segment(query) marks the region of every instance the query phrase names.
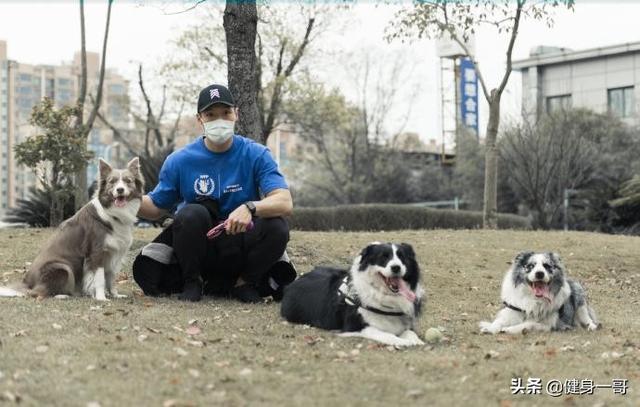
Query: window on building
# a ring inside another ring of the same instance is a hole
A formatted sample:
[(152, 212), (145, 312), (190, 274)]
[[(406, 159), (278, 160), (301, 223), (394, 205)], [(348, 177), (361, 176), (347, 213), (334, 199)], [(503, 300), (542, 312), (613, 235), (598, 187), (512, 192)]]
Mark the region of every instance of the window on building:
[(53, 99), (54, 97), (54, 80), (52, 79), (47, 79), (45, 83), (45, 96), (46, 96)]
[(611, 89), (608, 90), (608, 108), (609, 112), (618, 117), (629, 117), (633, 115), (634, 111), (634, 86), (630, 87), (627, 87)]
[(570, 109), (572, 104), (571, 95), (563, 95), (547, 97), (546, 109), (547, 113), (551, 113)]
[(114, 94), (120, 95), (125, 93), (125, 87), (121, 84), (110, 84), (109, 87), (109, 93)]

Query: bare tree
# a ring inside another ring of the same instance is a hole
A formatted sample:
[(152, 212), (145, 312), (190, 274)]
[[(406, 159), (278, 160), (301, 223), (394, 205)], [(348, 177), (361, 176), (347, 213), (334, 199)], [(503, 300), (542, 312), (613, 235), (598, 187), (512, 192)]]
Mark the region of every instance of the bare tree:
[[(407, 200), (407, 169), (397, 153), (387, 146), (392, 140), (389, 134), (401, 133), (408, 117), (399, 119), (395, 128), (388, 133), (391, 106), (395, 105), (405, 87), (399, 85), (391, 88), (383, 86), (394, 78), (398, 83), (407, 84), (410, 68), (401, 55), (396, 55), (392, 66), (385, 69), (374, 63), (370, 53), (354, 55), (350, 64), (352, 80), (357, 86), (358, 97), (355, 103), (348, 101), (338, 90), (327, 90), (325, 86), (310, 79), (298, 83), (299, 87), (287, 110), (289, 119), (296, 127), (301, 138), (314, 147), (315, 152), (301, 163), (308, 171), (303, 183), (318, 191), (335, 203), (350, 203), (400, 201)], [(382, 177), (388, 177), (390, 182), (383, 181)], [(408, 102), (410, 107), (413, 98), (409, 97)], [(342, 59), (346, 61), (348, 57), (343, 55)], [(385, 185), (386, 190), (378, 187)]]
[(599, 158), (599, 150), (597, 140), (600, 136), (582, 128), (576, 114), (572, 112), (561, 112), (545, 117), (537, 123), (532, 123), (526, 120), (522, 123), (508, 128), (504, 131), (500, 141), (500, 156), (509, 172), (508, 179), (517, 194), (532, 211), (534, 216), (534, 226), (547, 230), (559, 223), (565, 189), (574, 190), (586, 187), (594, 176)]
[[(496, 143), (500, 122), (500, 105), (501, 97), (512, 71), (512, 54), (520, 25), (523, 18), (530, 18), (543, 21), (550, 26), (553, 22), (550, 12), (550, 8), (563, 4), (572, 9), (574, 0), (556, 1), (552, 2), (528, 0), (502, 1), (481, 0), (473, 2), (454, 0), (428, 0), (415, 3), (413, 7), (400, 12), (388, 38), (414, 36), (423, 37), (439, 37), (448, 36), (462, 48), (463, 54), (472, 60), (478, 76), (484, 96), (489, 106), (489, 118), (486, 131), (485, 148), (485, 164), (483, 226), (490, 229), (497, 229), (497, 216), (498, 154)], [(508, 33), (509, 39), (505, 54), (506, 60), (506, 67), (497, 87), (490, 88), (477, 61), (466, 45), (468, 38), (473, 35), (477, 27), (486, 24), (495, 27), (499, 33)]]
[[(316, 38), (324, 32), (329, 24), (330, 14), (327, 7), (306, 4), (299, 7), (287, 8), (263, 5), (258, 8), (258, 24), (256, 34), (256, 43), (255, 84), (257, 91), (258, 124), (261, 130), (256, 140), (266, 144), (269, 136), (281, 122), (282, 117), (287, 115), (282, 110), (283, 102), (287, 98), (288, 90), (310, 53), (310, 49)], [(175, 42), (176, 52), (171, 54), (162, 69), (162, 74), (176, 84), (175, 88), (182, 94), (195, 94), (216, 75), (220, 78), (227, 77), (231, 88), (231, 67), (227, 64), (229, 48), (221, 39), (225, 34), (222, 27), (214, 24), (205, 25), (197, 24), (183, 32)], [(220, 11), (215, 7), (206, 8), (206, 21), (211, 21), (221, 17)], [(240, 120), (247, 119), (244, 108), (240, 106)], [(243, 96), (235, 91), (231, 89), (235, 97)], [(239, 124), (239, 132), (244, 135), (241, 124)]]
[[(84, 120), (85, 106), (87, 95), (87, 75), (85, 22), (84, 7), (84, 0), (80, 0), (81, 59), (81, 67), (79, 95), (77, 101), (77, 108), (75, 127), (75, 131), (79, 139), (81, 139), (85, 150), (88, 136), (92, 129), (101, 104), (106, 62), (106, 55), (111, 13), (113, 0), (108, 0), (108, 5), (107, 12), (101, 57), (101, 63), (99, 72), (99, 76), (95, 99), (86, 121)], [(76, 173), (75, 192), (75, 202), (76, 210), (85, 204), (88, 200), (87, 170), (86, 163), (80, 167)]]
[[(163, 126), (166, 121), (166, 108), (167, 98), (166, 85), (163, 86), (159, 112), (156, 114), (144, 84), (142, 63), (138, 68), (138, 84), (146, 113), (140, 114), (134, 111), (129, 112), (133, 117), (137, 125), (142, 127), (141, 130), (133, 130), (134, 137), (132, 137), (131, 131), (117, 128), (102, 114), (98, 111), (97, 116), (113, 133), (114, 139), (118, 140), (132, 155), (140, 157), (141, 170), (146, 181), (145, 186), (149, 191), (157, 185), (160, 168), (169, 154), (174, 150), (176, 137), (178, 133), (184, 105), (183, 101), (171, 127)], [(142, 135), (141, 139), (135, 135)]]

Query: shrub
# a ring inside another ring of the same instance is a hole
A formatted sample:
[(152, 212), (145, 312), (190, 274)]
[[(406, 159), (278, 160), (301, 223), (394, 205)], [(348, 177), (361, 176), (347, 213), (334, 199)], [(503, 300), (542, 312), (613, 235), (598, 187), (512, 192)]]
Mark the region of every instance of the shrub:
[[(400, 230), (409, 229), (473, 229), (482, 227), (482, 213), (473, 211), (459, 211), (443, 209), (436, 209), (407, 205), (381, 204), (362, 204), (360, 205), (347, 205), (332, 207), (302, 208), (296, 208), (293, 215), (289, 218), (291, 229), (310, 231), (328, 231), (333, 230), (354, 231)], [(509, 214), (500, 214), (498, 222), (499, 229), (530, 229), (530, 223), (528, 219), (523, 217)]]

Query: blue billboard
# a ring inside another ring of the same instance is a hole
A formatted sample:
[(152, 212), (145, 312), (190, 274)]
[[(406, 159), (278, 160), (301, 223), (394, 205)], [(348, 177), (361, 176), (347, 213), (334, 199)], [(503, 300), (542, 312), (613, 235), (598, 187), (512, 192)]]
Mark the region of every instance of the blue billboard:
[(478, 84), (476, 72), (472, 62), (469, 58), (464, 58), (460, 60), (460, 101), (461, 121), (463, 126), (474, 130), (477, 137), (479, 135), (478, 128), (478, 112), (479, 108), (478, 103)]

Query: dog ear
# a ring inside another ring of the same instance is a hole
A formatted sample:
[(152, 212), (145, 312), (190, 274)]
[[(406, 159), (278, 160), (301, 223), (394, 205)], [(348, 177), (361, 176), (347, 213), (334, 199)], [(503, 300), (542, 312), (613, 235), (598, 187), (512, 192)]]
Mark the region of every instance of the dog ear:
[(415, 291), (419, 281), (420, 277), (420, 268), (418, 263), (416, 259), (416, 254), (413, 248), (410, 244), (406, 243), (402, 243), (398, 245), (398, 252), (402, 254), (402, 262), (406, 265), (407, 271), (403, 278), (408, 282), (412, 290)]
[(102, 179), (112, 172), (112, 168), (106, 161), (101, 158), (99, 158), (99, 172)]
[(564, 269), (564, 265), (562, 260), (559, 254), (555, 252), (550, 252), (547, 254), (554, 266), (554, 269), (558, 270), (562, 270)]
[(414, 250), (412, 246), (410, 244), (406, 243), (401, 243), (399, 246), (400, 250), (402, 250), (405, 255), (412, 259), (415, 259), (416, 255)]
[(378, 242), (373, 242), (371, 243), (361, 250), (360, 254), (359, 267), (359, 271), (363, 271), (366, 267), (371, 256), (373, 255), (375, 247), (381, 243)]
[(520, 284), (525, 282), (525, 278), (524, 274), (525, 274), (522, 270), (528, 260), (534, 253), (533, 251), (523, 251), (516, 255), (512, 263), (513, 275), (513, 283), (516, 287)]
[(139, 174), (140, 170), (140, 166), (139, 159), (138, 157), (134, 157), (127, 165), (127, 169), (133, 174), (137, 176)]
[(513, 261), (513, 265), (516, 265), (522, 267), (524, 266), (526, 262), (534, 253), (533, 251), (523, 251), (516, 255), (516, 256)]

